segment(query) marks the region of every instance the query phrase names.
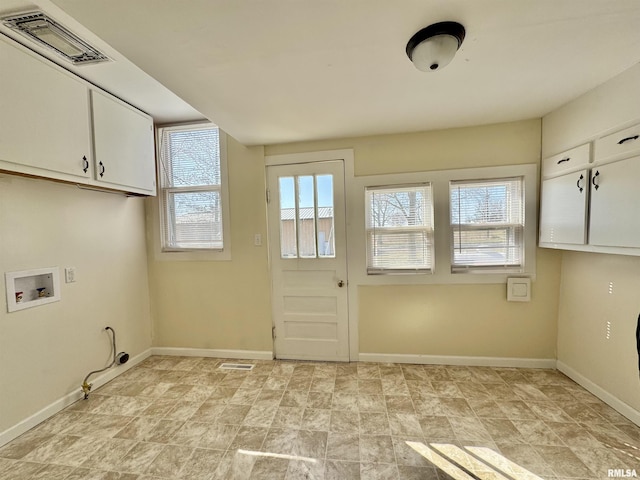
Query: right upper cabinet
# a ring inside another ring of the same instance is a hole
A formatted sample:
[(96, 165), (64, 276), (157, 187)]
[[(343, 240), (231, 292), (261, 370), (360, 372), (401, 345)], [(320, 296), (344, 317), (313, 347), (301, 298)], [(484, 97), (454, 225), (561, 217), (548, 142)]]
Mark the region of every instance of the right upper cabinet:
[(640, 255), (640, 124), (595, 139), (578, 147), (558, 154), (543, 160), (541, 191), (540, 237), (539, 244), (543, 247), (635, 255)]
[(121, 101), (96, 90), (91, 90), (95, 170), (97, 182), (106, 186), (149, 195), (156, 195), (153, 119)]
[(586, 144), (546, 159), (543, 163), (543, 177), (541, 191), (540, 244), (573, 244), (582, 245), (586, 244), (587, 232), (587, 220), (589, 189), (589, 173), (590, 145)]

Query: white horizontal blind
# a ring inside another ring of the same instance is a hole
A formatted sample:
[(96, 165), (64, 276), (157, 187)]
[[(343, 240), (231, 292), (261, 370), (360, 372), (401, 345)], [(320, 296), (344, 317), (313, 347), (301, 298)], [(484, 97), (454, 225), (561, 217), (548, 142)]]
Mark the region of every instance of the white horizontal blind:
[(367, 264), (367, 273), (372, 274), (403, 273), (431, 273), (433, 268), (433, 213), (431, 185), (427, 184), (413, 185), (366, 187), (366, 200)]
[(162, 224), (163, 250), (223, 249), (223, 222), (222, 216), (220, 140), (218, 127), (206, 126), (168, 127), (161, 130), (160, 164), (160, 182), (163, 220)]
[(488, 271), (520, 271), (524, 263), (524, 179), (521, 177), (511, 178), (450, 182), (450, 195), (452, 246), (452, 273), (467, 272), (475, 270)]

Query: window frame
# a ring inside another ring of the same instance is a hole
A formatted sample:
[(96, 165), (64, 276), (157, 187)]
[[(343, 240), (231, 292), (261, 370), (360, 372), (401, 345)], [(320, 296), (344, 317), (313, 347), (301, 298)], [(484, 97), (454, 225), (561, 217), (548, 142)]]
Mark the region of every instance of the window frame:
[[(484, 167), (363, 176), (354, 178), (354, 187), (349, 195), (349, 202), (359, 218), (358, 228), (350, 231), (354, 238), (354, 244), (362, 246), (354, 252), (352, 260), (355, 266), (352, 280), (364, 285), (425, 284), (505, 284), (508, 277), (519, 276), (535, 280), (536, 272), (537, 228), (537, 164), (522, 164), (518, 165)], [(519, 272), (495, 270), (451, 273), (453, 240), (450, 222), (450, 195), (449, 184), (453, 181), (495, 179), (512, 177), (524, 177), (524, 262)], [(366, 243), (366, 203), (365, 196), (367, 187), (419, 184), (430, 183), (432, 188), (434, 236), (434, 268), (433, 273), (367, 274)]]
[[(524, 231), (526, 222), (525, 215), (525, 210), (526, 204), (525, 193), (526, 193), (524, 176), (519, 176), (515, 177), (506, 177), (475, 179), (453, 180), (449, 182), (449, 197), (450, 201), (449, 208), (450, 221), (449, 226), (451, 237), (451, 272), (454, 274), (467, 273), (471, 274), (506, 273), (518, 274), (522, 273), (526, 259), (525, 256), (525, 250), (526, 240)], [(452, 189), (455, 184), (468, 184), (493, 183), (497, 185), (518, 180), (521, 184), (521, 209), (523, 225), (506, 222), (498, 223), (477, 224), (461, 223), (454, 224), (451, 219), (453, 212), (451, 202)], [(510, 229), (514, 229), (514, 234), (519, 233), (522, 238), (520, 242), (518, 242), (521, 246), (521, 255), (522, 261), (517, 265), (513, 264), (509, 265), (474, 265), (471, 263), (454, 263), (455, 244), (456, 246), (455, 236), (461, 232), (495, 230), (505, 230), (506, 234)]]
[[(227, 261), (231, 259), (231, 242), (230, 219), (229, 192), (227, 150), (227, 134), (216, 125), (210, 122), (185, 123), (164, 125), (156, 127), (156, 152), (158, 160), (157, 177), (158, 193), (156, 202), (158, 225), (158, 241), (155, 249), (156, 259), (161, 260)], [(219, 142), (220, 170), (220, 185), (176, 187), (165, 187), (162, 178), (164, 170), (163, 161), (163, 134), (167, 131), (180, 131), (199, 130), (209, 128), (218, 128)], [(168, 246), (164, 233), (169, 231), (166, 227), (169, 220), (167, 209), (168, 202), (166, 200), (168, 194), (178, 192), (194, 192), (197, 191), (215, 191), (219, 192), (222, 209), (222, 248), (184, 248)]]
[[(414, 274), (432, 274), (435, 268), (434, 247), (435, 247), (434, 234), (433, 192), (431, 183), (421, 183), (386, 185), (377, 185), (365, 186), (365, 223), (366, 245), (366, 267), (368, 275)], [(385, 190), (407, 190), (413, 188), (424, 188), (428, 189), (429, 195), (429, 201), (425, 206), (429, 211), (424, 214), (431, 221), (429, 225), (401, 226), (393, 227), (379, 227), (371, 226), (371, 213), (369, 209), (369, 192), (374, 191), (381, 192)], [(373, 266), (370, 262), (370, 253), (371, 255), (370, 243), (378, 228), (383, 236), (384, 232), (393, 233), (403, 233), (422, 232), (427, 238), (428, 249), (431, 251), (429, 257), (429, 266), (425, 268), (402, 268), (397, 266), (386, 268)]]

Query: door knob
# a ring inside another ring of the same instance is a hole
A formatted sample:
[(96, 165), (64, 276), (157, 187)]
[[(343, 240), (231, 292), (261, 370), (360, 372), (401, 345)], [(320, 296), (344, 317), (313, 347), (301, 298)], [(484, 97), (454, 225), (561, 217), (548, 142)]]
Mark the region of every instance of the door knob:
[(342, 288), (344, 286), (345, 282), (343, 280), (339, 280), (337, 284), (338, 286), (338, 287)]

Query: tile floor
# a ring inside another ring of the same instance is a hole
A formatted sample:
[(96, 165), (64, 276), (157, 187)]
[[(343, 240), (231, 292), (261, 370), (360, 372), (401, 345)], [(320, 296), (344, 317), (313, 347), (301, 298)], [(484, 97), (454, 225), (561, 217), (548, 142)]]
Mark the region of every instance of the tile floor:
[(252, 372), (220, 371), (220, 359), (153, 356), (93, 393), (87, 401), (81, 400), (0, 449), (0, 479), (94, 480), (225, 479), (481, 479), (485, 480), (606, 479), (609, 469), (635, 469), (640, 476), (640, 429), (560, 373), (552, 370), (361, 363), (355, 364), (273, 361), (258, 361)]

